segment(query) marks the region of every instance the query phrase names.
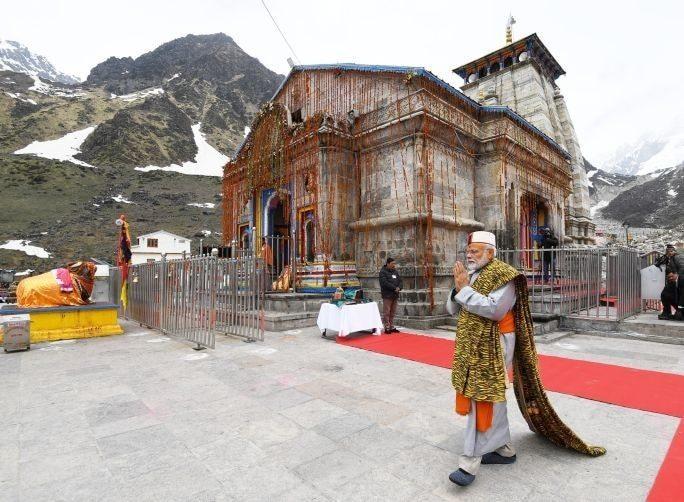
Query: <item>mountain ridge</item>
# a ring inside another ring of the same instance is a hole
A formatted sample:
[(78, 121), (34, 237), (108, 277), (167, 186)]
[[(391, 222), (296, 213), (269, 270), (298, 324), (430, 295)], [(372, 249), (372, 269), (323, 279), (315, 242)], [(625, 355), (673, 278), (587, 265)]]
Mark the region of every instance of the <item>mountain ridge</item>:
[(56, 82), (67, 84), (77, 84), (81, 81), (76, 77), (57, 70), (48, 59), (41, 55), (32, 52), (25, 46), (18, 42), (14, 41), (0, 39), (0, 70), (9, 71), (35, 76)]
[[(117, 227), (112, 223), (122, 212), (127, 215), (134, 236), (162, 228), (191, 239), (202, 237), (205, 243), (220, 243), (221, 221), (221, 167), (244, 137), (244, 131), (264, 101), (271, 97), (283, 78), (243, 51), (228, 35), (188, 35), (168, 42), (138, 58), (109, 58), (94, 67), (87, 82), (66, 84), (13, 71), (0, 71), (0, 175), (4, 181), (0, 212), (0, 268), (45, 270), (71, 260), (93, 257), (113, 262)], [(49, 258), (32, 257), (13, 249), (1, 249), (17, 241), (28, 241), (52, 254)], [(112, 74), (110, 82), (102, 76)]]

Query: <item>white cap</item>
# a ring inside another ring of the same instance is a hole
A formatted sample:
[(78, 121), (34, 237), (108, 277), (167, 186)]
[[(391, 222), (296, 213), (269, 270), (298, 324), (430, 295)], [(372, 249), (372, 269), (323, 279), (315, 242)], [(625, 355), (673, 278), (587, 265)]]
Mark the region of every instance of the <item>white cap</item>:
[(477, 231), (470, 233), (467, 240), (467, 244), (476, 243), (480, 243), (489, 244), (496, 247), (496, 239), (494, 234), (490, 232), (482, 231)]

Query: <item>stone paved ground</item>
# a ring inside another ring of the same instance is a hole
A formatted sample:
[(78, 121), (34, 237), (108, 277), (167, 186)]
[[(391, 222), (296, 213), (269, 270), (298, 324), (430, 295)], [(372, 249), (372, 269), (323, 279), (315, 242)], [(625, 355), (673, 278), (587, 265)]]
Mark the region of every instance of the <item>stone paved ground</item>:
[[(520, 459), (513, 466), (484, 466), (475, 484), (465, 490), (450, 483), (446, 476), (456, 467), (465, 420), (453, 414), (448, 370), (345, 347), (320, 338), (313, 328), (285, 334), (267, 333), (264, 343), (249, 344), (222, 337), (214, 351), (194, 352), (188, 345), (127, 323), (125, 336), (37, 345), (30, 352), (0, 355), (0, 501), (81, 500), (222, 500), (324, 501), (331, 500), (487, 500), (644, 500), (670, 443), (679, 419), (556, 394), (550, 395), (558, 411), (581, 436), (609, 447), (607, 456), (591, 459), (560, 450), (530, 434), (514, 404), (510, 409), (513, 437)], [(684, 347), (576, 335), (538, 348), (540, 352), (680, 373), (684, 373)]]

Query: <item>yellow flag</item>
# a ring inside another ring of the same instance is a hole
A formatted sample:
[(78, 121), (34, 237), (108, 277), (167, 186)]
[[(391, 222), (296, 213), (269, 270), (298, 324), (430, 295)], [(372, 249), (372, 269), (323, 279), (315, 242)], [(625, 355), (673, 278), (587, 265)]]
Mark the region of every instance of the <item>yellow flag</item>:
[(127, 306), (127, 281), (125, 281), (122, 286), (121, 291), (121, 295), (120, 300), (123, 307), (123, 309), (124, 313), (125, 313)]

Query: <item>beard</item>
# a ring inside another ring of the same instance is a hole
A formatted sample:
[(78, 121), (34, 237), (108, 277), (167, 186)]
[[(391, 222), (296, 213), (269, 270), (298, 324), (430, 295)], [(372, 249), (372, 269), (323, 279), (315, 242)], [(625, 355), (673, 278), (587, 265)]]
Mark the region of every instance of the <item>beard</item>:
[(490, 262), (489, 258), (485, 256), (484, 256), (478, 260), (467, 261), (466, 267), (469, 272), (474, 272), (481, 269), (482, 268)]

